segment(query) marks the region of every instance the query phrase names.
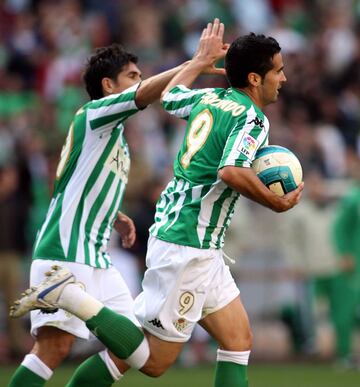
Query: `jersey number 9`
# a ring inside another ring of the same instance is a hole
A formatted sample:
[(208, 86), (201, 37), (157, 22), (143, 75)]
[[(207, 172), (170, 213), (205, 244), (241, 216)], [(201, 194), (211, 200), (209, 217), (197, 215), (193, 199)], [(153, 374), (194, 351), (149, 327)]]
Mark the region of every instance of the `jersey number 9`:
[(213, 125), (213, 117), (210, 111), (207, 109), (198, 114), (192, 121), (189, 128), (186, 140), (187, 147), (185, 152), (181, 158), (181, 163), (184, 169), (188, 168), (189, 165), (193, 157), (205, 143)]

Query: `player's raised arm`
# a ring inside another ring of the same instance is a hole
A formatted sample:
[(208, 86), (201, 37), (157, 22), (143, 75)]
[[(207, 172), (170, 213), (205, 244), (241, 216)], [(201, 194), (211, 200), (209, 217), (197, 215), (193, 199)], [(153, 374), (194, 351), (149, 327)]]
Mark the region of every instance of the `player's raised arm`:
[(215, 19), (213, 23), (208, 23), (207, 27), (204, 29), (200, 38), (198, 49), (192, 59), (179, 73), (174, 76), (162, 92), (163, 97), (170, 89), (179, 84), (190, 87), (197, 77), (202, 73), (211, 74), (220, 74), (225, 75), (225, 70), (221, 68), (216, 68), (215, 65), (217, 61), (225, 56), (229, 45), (223, 43), (224, 28), (224, 24), (220, 23), (219, 19)]
[(224, 27), (223, 23), (220, 23), (219, 19), (215, 19), (213, 23), (209, 23), (202, 33), (197, 51), (192, 60), (170, 70), (152, 77), (142, 82), (137, 92), (136, 99), (136, 103), (139, 108), (144, 107), (156, 100), (168, 90), (178, 84), (190, 86), (200, 73), (217, 74), (225, 74), (225, 70), (217, 68), (215, 66), (216, 61), (224, 57), (227, 51), (228, 45), (223, 43)]
[(136, 95), (135, 102), (138, 108), (143, 108), (150, 104), (159, 99), (164, 88), (173, 77), (180, 71), (186, 67), (189, 62), (188, 61), (176, 67), (156, 75), (149, 78), (143, 81), (140, 85), (137, 91)]

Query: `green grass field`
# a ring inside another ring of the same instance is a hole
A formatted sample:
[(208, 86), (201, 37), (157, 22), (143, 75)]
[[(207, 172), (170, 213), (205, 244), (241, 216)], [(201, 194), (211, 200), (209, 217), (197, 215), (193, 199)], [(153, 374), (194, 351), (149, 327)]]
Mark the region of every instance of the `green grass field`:
[[(250, 387), (360, 387), (360, 371), (349, 371), (343, 372), (334, 370), (331, 366), (321, 365), (261, 365), (255, 364), (250, 367), (249, 372)], [(173, 368), (160, 378), (156, 379), (152, 379), (134, 371), (129, 372), (119, 385), (125, 387), (211, 387), (213, 370), (211, 367), (184, 368)], [(60, 368), (52, 379), (47, 385), (49, 387), (64, 387), (74, 368), (69, 366)], [(5, 387), (14, 368), (6, 367), (0, 367), (0, 386)]]

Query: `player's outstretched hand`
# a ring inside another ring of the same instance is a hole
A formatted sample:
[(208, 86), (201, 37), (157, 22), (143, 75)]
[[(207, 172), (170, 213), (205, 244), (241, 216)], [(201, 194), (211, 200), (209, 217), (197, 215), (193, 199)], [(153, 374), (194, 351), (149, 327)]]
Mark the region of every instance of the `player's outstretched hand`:
[(120, 212), (118, 212), (118, 214), (117, 218), (114, 223), (114, 229), (118, 232), (120, 236), (122, 241), (122, 245), (124, 248), (128, 248), (132, 247), (135, 241), (136, 237), (136, 229), (134, 223), (131, 218)]
[(230, 45), (223, 43), (224, 27), (223, 23), (220, 23), (220, 20), (216, 18), (213, 23), (209, 23), (202, 33), (197, 50), (193, 57), (181, 71), (172, 78), (162, 92), (162, 99), (167, 93), (167, 92), (177, 85), (182, 85), (186, 87), (190, 87), (200, 74), (225, 74), (225, 69), (215, 67), (216, 62), (220, 59), (224, 57)]
[(198, 48), (193, 58), (194, 59), (204, 63), (202, 73), (211, 74), (225, 74), (225, 69), (221, 68), (216, 68), (215, 65), (217, 61), (225, 56), (230, 44), (223, 43), (224, 31), (224, 24), (219, 22), (221, 21), (216, 17), (212, 23), (208, 23), (207, 27), (203, 31), (200, 39)]

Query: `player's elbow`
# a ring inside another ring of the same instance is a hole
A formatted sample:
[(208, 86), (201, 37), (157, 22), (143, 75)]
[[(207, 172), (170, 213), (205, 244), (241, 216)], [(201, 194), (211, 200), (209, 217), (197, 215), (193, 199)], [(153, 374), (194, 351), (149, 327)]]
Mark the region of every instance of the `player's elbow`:
[(227, 182), (225, 181), (226, 177), (226, 171), (223, 170), (226, 168), (223, 168), (218, 171), (218, 176), (222, 181)]
[(147, 95), (145, 91), (143, 89), (139, 88), (136, 94), (135, 101), (137, 108), (142, 110), (142, 109), (146, 108), (149, 104), (153, 102)]
[(232, 167), (227, 166), (222, 168), (218, 171), (218, 175), (221, 180), (226, 184), (230, 186), (231, 186), (234, 179), (234, 174), (233, 167)]

